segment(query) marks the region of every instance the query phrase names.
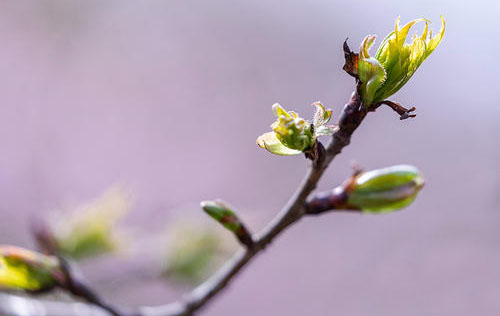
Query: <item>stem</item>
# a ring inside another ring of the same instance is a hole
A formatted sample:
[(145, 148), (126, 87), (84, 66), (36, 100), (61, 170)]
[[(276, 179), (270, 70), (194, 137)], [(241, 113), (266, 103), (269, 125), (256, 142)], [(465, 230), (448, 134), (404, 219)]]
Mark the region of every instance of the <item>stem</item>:
[(255, 239), (255, 244), (253, 248), (238, 251), (217, 273), (193, 290), (184, 301), (171, 304), (143, 309), (142, 316), (185, 316), (192, 315), (225, 287), (229, 282), (251, 259), (272, 242), (275, 237), (288, 227), (298, 221), (305, 213), (305, 203), (307, 198), (316, 187), (322, 175), (332, 161), (350, 141), (351, 136), (366, 116), (367, 112), (362, 106), (359, 94), (355, 91), (344, 108), (343, 113), (339, 121), (339, 130), (334, 134), (332, 139), (326, 147), (325, 156), (320, 164), (311, 166), (299, 187), (282, 210)]

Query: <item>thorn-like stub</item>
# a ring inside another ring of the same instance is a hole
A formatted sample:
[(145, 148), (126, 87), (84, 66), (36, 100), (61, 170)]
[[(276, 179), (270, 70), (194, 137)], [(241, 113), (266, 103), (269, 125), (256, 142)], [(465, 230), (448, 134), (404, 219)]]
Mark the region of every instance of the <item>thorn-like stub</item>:
[(413, 112), (417, 109), (415, 107), (411, 107), (409, 110), (400, 104), (399, 103), (388, 100), (384, 100), (373, 106), (373, 111), (378, 107), (383, 104), (387, 105), (388, 106), (394, 111), (400, 115), (400, 120), (403, 120), (416, 117), (416, 114)]
[(403, 120), (408, 118), (412, 118), (416, 117), (416, 114), (414, 113), (410, 114), (410, 113), (415, 111), (417, 109), (414, 107), (412, 107), (400, 116), (400, 120)]

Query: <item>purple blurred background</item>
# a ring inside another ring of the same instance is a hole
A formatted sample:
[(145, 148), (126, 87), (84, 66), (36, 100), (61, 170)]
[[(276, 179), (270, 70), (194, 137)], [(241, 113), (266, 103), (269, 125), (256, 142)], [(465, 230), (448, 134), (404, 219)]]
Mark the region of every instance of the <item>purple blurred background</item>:
[[(500, 311), (500, 145), (500, 109), (496, 92), (500, 67), (496, 56), (500, 46), (500, 1), (376, 1), (148, 1), (17, 1), (0, 1), (0, 146), (0, 185), (0, 243), (33, 246), (28, 230), (30, 218), (48, 215), (52, 210), (93, 199), (115, 183), (122, 183), (133, 193), (135, 202), (127, 222), (132, 229), (145, 231), (168, 223), (172, 217), (203, 216), (197, 205), (200, 200), (221, 197), (233, 204), (256, 231), (272, 218), (292, 193), (307, 168), (303, 157), (274, 157), (255, 146), (255, 137), (268, 130), (273, 120), (271, 106), (275, 101), (308, 117), (312, 114), (311, 102), (321, 101), (333, 109), (336, 119), (353, 88), (353, 80), (342, 71), (343, 57), (341, 46), (346, 36), (354, 50), (366, 34), (379, 34), (377, 44), (393, 27), (395, 18), (400, 15), (403, 23), (422, 16), (433, 21), (432, 28), (438, 31), (440, 13), (446, 17), (447, 31), (441, 45), (393, 100), (417, 109), (417, 119), (401, 121), (390, 110), (381, 109), (369, 117), (356, 133), (351, 144), (328, 170), (318, 189), (334, 188), (350, 174), (349, 162), (355, 160), (369, 169), (406, 162), (420, 167), (428, 183), (414, 204), (404, 211), (385, 216), (330, 215), (307, 219), (290, 229), (240, 275), (227, 291), (206, 308), (204, 315), (278, 315), (498, 315)], [(138, 285), (100, 286), (102, 293), (113, 302), (129, 306), (170, 302), (183, 294), (162, 280), (148, 280)]]

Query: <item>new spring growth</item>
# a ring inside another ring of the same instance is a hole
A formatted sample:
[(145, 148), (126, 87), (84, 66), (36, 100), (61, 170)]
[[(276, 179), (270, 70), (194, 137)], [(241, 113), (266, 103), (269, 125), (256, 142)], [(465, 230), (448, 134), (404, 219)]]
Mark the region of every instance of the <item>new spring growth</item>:
[(237, 216), (223, 201), (219, 200), (213, 201), (204, 201), (199, 204), (205, 212), (210, 216), (221, 224), (227, 229), (232, 232), (233, 232), (240, 242), (249, 248), (253, 246), (253, 240), (250, 233), (239, 218)]
[(22, 248), (10, 246), (0, 246), (0, 290), (22, 290), (30, 292), (40, 292), (49, 290), (64, 281), (64, 275), (60, 267), (58, 258), (52, 256), (48, 256)]
[[(375, 35), (367, 35), (361, 45), (359, 56), (357, 60), (357, 74), (361, 83), (360, 90), (363, 103), (366, 107), (379, 102), (383, 101), (398, 91), (411, 77), (422, 63), (435, 49), (441, 41), (443, 37), (445, 29), (445, 21), (441, 16), (442, 24), (440, 31), (433, 37), (432, 32), (428, 30), (429, 21), (425, 19), (417, 19), (408, 23), (401, 28), (399, 24), (399, 17), (396, 21), (395, 30), (385, 37), (378, 49), (374, 57), (369, 56), (369, 50), (373, 44), (375, 39)], [(418, 22), (425, 22), (425, 27), (423, 32), (420, 36), (414, 35), (410, 44), (405, 43), (405, 42), (411, 27)]]
[(364, 172), (357, 173), (347, 180), (340, 186), (331, 191), (317, 194), (310, 199), (307, 203), (307, 213), (312, 214), (318, 214), (330, 210), (338, 209), (345, 210), (359, 210), (369, 213), (387, 213), (401, 209), (411, 204), (414, 200), (424, 184), (424, 180), (419, 170), (412, 166), (408, 165), (397, 165), (395, 166)]
[(261, 148), (265, 149), (274, 154), (281, 155), (295, 155), (297, 154), (311, 152), (315, 146), (317, 137), (325, 135), (331, 135), (335, 132), (335, 127), (331, 125), (327, 125), (331, 118), (332, 110), (326, 110), (320, 102), (316, 102), (312, 104), (317, 108), (312, 122), (307, 121), (300, 117), (293, 111), (286, 111), (277, 103), (273, 105), (273, 111), (277, 119), (270, 127), (274, 130), (258, 137), (257, 143)]

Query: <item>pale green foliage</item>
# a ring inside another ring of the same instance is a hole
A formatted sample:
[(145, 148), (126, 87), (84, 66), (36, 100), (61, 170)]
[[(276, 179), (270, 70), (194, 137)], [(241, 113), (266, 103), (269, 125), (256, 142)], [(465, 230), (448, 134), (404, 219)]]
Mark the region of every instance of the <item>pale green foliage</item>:
[(331, 120), (332, 116), (332, 110), (330, 109), (326, 110), (322, 103), (316, 102), (312, 105), (316, 107), (316, 111), (313, 120), (314, 134), (315, 139), (319, 136), (329, 136), (333, 134), (336, 130), (333, 125), (326, 125)]
[[(398, 91), (412, 76), (423, 62), (435, 49), (441, 41), (444, 35), (445, 27), (445, 22), (442, 17), (442, 27), (438, 33), (432, 38), (432, 32), (428, 30), (429, 21), (424, 19), (413, 20), (402, 27), (399, 26), (399, 17), (396, 21), (395, 30), (385, 37), (378, 49), (374, 57), (369, 57), (369, 49), (373, 44), (375, 36), (369, 35), (365, 38), (361, 46), (359, 55), (357, 72), (361, 82), (360, 90), (364, 106), (368, 106), (384, 100)], [(414, 35), (410, 44), (405, 43), (409, 31), (413, 25), (419, 22), (425, 22), (425, 28), (421, 36)]]
[(407, 165), (399, 165), (371, 171), (363, 173), (356, 177), (352, 186), (348, 190), (348, 204), (352, 207), (358, 208), (366, 212), (381, 213), (389, 212), (401, 209), (411, 204), (424, 184), (423, 177), (415, 167)]
[(291, 149), (287, 147), (283, 144), (280, 141), (277, 137), (275, 131), (269, 132), (262, 135), (257, 138), (257, 143), (260, 147), (265, 149), (270, 152), (277, 155), (286, 156), (301, 154), (303, 151)]
[(271, 127), (276, 134), (276, 136), (280, 142), (288, 148), (300, 151), (306, 150), (312, 147), (314, 140), (313, 132), (311, 128), (311, 124), (302, 118), (299, 117), (298, 114), (292, 111), (287, 112), (278, 104), (273, 104), (273, 111), (278, 120), (272, 124)]
[(168, 230), (167, 249), (162, 268), (165, 276), (174, 280), (182, 282), (196, 283), (202, 280), (212, 273), (221, 260), (225, 259), (229, 252), (234, 250), (236, 245), (233, 239), (226, 238), (225, 232), (214, 226), (190, 221), (183, 220), (182, 222), (177, 222), (170, 226)]
[(326, 125), (331, 118), (332, 110), (326, 110), (320, 102), (315, 102), (316, 112), (312, 123), (299, 117), (298, 114), (292, 111), (287, 112), (277, 103), (273, 105), (273, 111), (277, 119), (271, 126), (273, 132), (266, 133), (258, 137), (257, 143), (260, 147), (265, 149), (274, 154), (287, 156), (288, 155), (294, 155), (312, 150), (318, 136), (332, 135), (335, 130), (334, 126)]
[(130, 196), (123, 190), (118, 187), (113, 187), (104, 192), (101, 197), (87, 204), (80, 206), (67, 216), (63, 216), (54, 227), (54, 232), (61, 252), (65, 255), (75, 259), (81, 259), (95, 256), (116, 250), (119, 244), (119, 239), (116, 233), (116, 223), (127, 213), (130, 206)]
[(374, 102), (374, 98), (377, 91), (384, 82), (386, 78), (386, 72), (384, 68), (377, 59), (370, 57), (368, 51), (373, 44), (376, 36), (367, 36), (364, 40), (361, 46), (358, 62), (358, 75), (361, 82), (362, 83), (360, 88), (364, 105), (370, 105)]

